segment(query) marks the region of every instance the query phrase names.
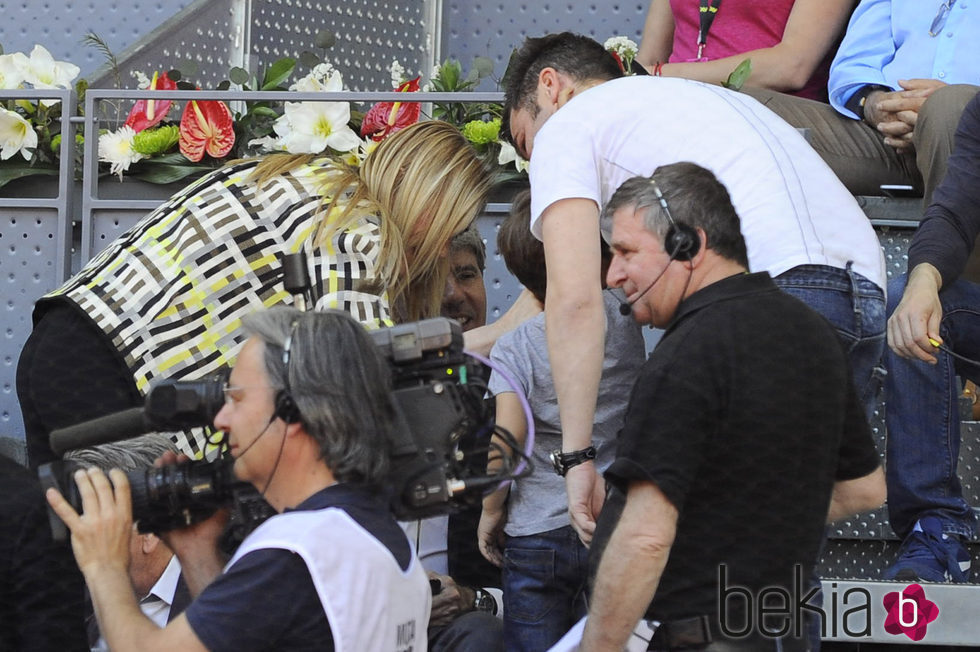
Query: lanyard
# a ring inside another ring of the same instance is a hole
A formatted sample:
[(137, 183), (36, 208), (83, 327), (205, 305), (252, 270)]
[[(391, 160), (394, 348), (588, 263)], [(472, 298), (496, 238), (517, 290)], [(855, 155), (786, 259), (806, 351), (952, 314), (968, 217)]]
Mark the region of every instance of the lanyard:
[(721, 0), (700, 0), (699, 25), (698, 42), (697, 59), (701, 60), (704, 48), (707, 42), (708, 33), (721, 4)]
[(929, 35), (932, 37), (936, 37), (941, 31), (945, 24), (949, 14), (956, 0), (945, 0), (941, 4), (937, 14), (933, 21), (929, 30)]

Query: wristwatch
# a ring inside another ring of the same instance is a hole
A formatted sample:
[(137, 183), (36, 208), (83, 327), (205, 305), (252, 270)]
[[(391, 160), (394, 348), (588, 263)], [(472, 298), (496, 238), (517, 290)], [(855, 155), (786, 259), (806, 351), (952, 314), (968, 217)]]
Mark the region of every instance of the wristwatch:
[(488, 613), (495, 616), (497, 612), (497, 604), (495, 598), (488, 592), (481, 588), (474, 588), (474, 600), (473, 609), (476, 611), (480, 611)]
[(563, 453), (559, 450), (553, 451), (550, 455), (555, 471), (558, 475), (564, 477), (570, 468), (591, 460), (596, 459), (596, 450), (594, 446), (590, 446), (584, 449), (567, 453)]
[(887, 86), (879, 84), (866, 84), (853, 93), (845, 104), (845, 108), (851, 111), (857, 115), (859, 119), (864, 119), (864, 113), (865, 105), (869, 96), (875, 91), (892, 92), (891, 88)]

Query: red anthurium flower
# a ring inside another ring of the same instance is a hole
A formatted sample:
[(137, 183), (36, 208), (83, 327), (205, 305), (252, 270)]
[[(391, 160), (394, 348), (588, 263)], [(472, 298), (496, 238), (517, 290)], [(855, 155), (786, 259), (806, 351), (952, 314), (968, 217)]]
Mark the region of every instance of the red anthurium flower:
[(228, 154), (235, 142), (232, 114), (227, 105), (220, 101), (200, 101), (192, 100), (187, 104), (181, 120), (179, 131), (179, 149), (184, 156), (194, 162), (199, 162), (203, 157), (205, 151), (214, 158), (220, 158)]
[[(420, 115), (420, 104), (416, 102), (381, 102), (374, 105), (367, 113), (363, 119), (360, 132), (362, 137), (370, 135), (373, 140), (380, 141), (392, 133), (417, 122)], [(419, 77), (416, 78), (402, 83), (395, 91), (399, 92), (419, 92)]]
[[(172, 105), (172, 101), (166, 100), (141, 99), (136, 101), (125, 122), (125, 126), (131, 127), (136, 133), (159, 124), (164, 118)], [(149, 88), (153, 90), (173, 90), (177, 88), (176, 83), (171, 80), (166, 73), (159, 75), (155, 72)]]

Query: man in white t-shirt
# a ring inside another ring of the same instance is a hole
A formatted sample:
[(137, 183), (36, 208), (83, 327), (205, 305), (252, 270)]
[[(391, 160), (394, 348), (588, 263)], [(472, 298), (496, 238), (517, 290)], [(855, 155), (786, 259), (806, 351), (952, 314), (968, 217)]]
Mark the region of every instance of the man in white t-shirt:
[[(599, 274), (599, 209), (623, 181), (636, 175), (649, 175), (660, 165), (689, 160), (711, 170), (728, 189), (741, 220), (751, 271), (768, 271), (781, 288), (802, 299), (832, 322), (847, 346), (858, 391), (870, 413), (876, 389), (873, 377), (884, 343), (884, 262), (877, 238), (856, 201), (795, 129), (750, 97), (718, 87), (686, 80), (651, 77), (623, 77), (616, 61), (598, 43), (586, 37), (566, 33), (528, 39), (512, 59), (508, 70), (503, 133), (529, 161), (532, 196), (532, 232), (544, 242), (548, 264), (548, 298), (546, 309), (548, 344), (563, 427), (563, 452), (571, 455), (590, 446), (597, 385), (602, 363), (604, 320)], [(566, 479), (572, 523), (584, 541), (590, 541), (605, 489), (590, 461), (569, 468)], [(758, 333), (759, 355), (765, 355), (766, 333)], [(649, 290), (640, 288), (630, 303)]]

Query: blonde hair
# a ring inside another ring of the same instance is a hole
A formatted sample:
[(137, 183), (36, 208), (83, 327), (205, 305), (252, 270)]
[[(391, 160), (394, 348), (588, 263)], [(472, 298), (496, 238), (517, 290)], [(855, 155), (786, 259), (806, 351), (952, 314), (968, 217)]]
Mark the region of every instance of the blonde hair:
[[(378, 215), (381, 232), (380, 272), (396, 321), (412, 321), (438, 315), (449, 269), (447, 250), (452, 237), (470, 225), (485, 205), (492, 180), (488, 170), (478, 154), (455, 127), (442, 121), (426, 121), (405, 128), (384, 139), (357, 169), (335, 157), (325, 172), (320, 192), (325, 204), (315, 238), (323, 243), (365, 215)], [(312, 155), (271, 155), (261, 161), (251, 177), (259, 184), (314, 160)]]

